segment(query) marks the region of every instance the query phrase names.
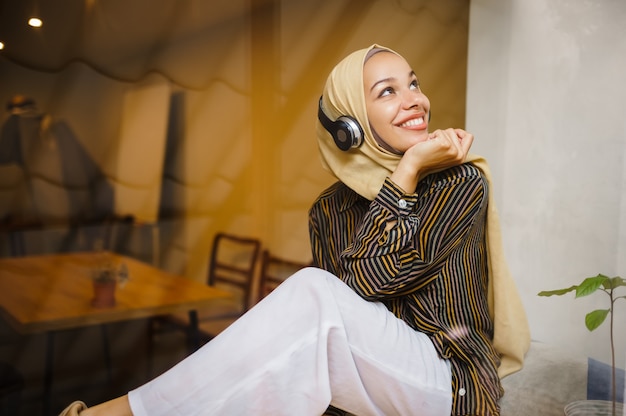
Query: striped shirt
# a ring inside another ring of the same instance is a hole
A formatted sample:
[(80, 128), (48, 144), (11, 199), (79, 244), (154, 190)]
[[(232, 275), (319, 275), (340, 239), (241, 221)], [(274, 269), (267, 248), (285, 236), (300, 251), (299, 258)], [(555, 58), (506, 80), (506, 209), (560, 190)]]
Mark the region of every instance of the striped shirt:
[(497, 372), (499, 357), (492, 345), (493, 325), (489, 315), (487, 297), (488, 274), (485, 228), (489, 185), (479, 169), (471, 164), (464, 164), (427, 176), (419, 182), (415, 193), (406, 194), (387, 177), (375, 201), (365, 199), (340, 182), (333, 184), (318, 197), (309, 212), (309, 227), (314, 264), (336, 275), (366, 300), (383, 302), (392, 313), (415, 329), (429, 336), (440, 356), (450, 361), (452, 371), (453, 415), (499, 415), (498, 401), (503, 392)]

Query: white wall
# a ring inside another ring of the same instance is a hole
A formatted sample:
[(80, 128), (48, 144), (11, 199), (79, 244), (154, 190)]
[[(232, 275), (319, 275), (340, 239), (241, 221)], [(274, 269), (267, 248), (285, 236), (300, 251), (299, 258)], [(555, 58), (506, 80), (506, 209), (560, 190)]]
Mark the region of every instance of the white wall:
[[(516, 279), (528, 314), (533, 338), (610, 362), (608, 321), (591, 335), (584, 326), (584, 315), (593, 309), (607, 308), (607, 297), (602, 294), (575, 300), (573, 295), (547, 298), (536, 296), (539, 291), (570, 286), (598, 273), (626, 276), (626, 81), (626, 2), (622, 0), (585, 0), (581, 1), (551, 0), (471, 0), (468, 66), (467, 129), (476, 135), (474, 151), (487, 157), (494, 173), (496, 198), (502, 221), (505, 249), (511, 270)], [(626, 301), (616, 306), (617, 363), (623, 368), (626, 349)]]

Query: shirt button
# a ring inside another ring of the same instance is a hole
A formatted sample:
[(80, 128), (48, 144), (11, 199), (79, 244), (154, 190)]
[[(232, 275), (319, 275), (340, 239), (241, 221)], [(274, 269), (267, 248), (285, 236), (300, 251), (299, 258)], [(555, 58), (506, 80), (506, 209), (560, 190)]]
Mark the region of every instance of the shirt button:
[(458, 392), (459, 396), (464, 396), (466, 394), (466, 390), (464, 388), (460, 388)]
[(402, 209), (403, 209), (407, 207), (407, 203), (404, 199), (400, 199), (398, 202), (398, 206)]

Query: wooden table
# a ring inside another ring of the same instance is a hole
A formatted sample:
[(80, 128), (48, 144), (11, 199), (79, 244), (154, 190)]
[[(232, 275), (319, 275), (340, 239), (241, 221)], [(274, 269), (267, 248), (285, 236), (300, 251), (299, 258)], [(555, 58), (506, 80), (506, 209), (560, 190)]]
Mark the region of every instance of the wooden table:
[[(88, 252), (78, 253), (6, 258), (0, 259), (0, 314), (19, 332), (24, 334), (48, 332), (48, 345), (46, 357), (46, 370), (44, 392), (44, 413), (48, 414), (50, 390), (52, 379), (53, 336), (55, 331), (155, 316), (196, 309), (208, 306), (214, 301), (232, 296), (227, 292), (165, 271), (131, 258), (112, 253)], [(115, 306), (106, 308), (95, 308), (91, 306), (93, 291), (91, 276), (92, 271), (104, 255), (114, 262), (123, 262), (128, 266), (129, 281), (117, 289)], [(192, 330), (197, 332), (197, 321), (191, 321)]]

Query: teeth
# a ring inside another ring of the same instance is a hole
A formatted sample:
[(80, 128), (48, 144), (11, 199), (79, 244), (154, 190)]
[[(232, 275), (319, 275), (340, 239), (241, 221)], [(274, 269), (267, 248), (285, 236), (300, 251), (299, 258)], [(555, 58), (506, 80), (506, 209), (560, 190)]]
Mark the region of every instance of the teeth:
[(400, 127), (406, 127), (418, 125), (423, 123), (424, 121), (425, 120), (421, 117), (418, 118), (409, 120), (406, 122), (401, 124)]

